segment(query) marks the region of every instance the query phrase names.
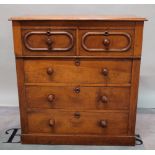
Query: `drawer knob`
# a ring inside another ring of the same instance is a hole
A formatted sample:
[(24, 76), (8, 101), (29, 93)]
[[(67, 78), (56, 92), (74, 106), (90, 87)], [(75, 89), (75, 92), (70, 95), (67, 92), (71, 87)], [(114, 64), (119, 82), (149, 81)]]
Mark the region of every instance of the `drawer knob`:
[(48, 100), (49, 102), (53, 102), (55, 98), (55, 95), (51, 94), (49, 95), (48, 96)]
[(53, 42), (49, 37), (46, 42), (47, 45), (49, 50), (51, 50)]
[(51, 119), (49, 121), (49, 125), (50, 127), (54, 127), (55, 125), (55, 120)]
[(102, 103), (107, 103), (108, 101), (108, 100), (107, 96), (101, 96), (101, 99)]
[(80, 93), (80, 89), (81, 88), (77, 87), (75, 88), (74, 89), (75, 94), (76, 93)]
[(109, 72), (107, 68), (103, 68), (102, 70), (102, 74), (105, 76), (107, 76)]
[(107, 121), (105, 120), (101, 120), (100, 122), (100, 126), (103, 128), (107, 127)]
[(75, 112), (74, 115), (75, 118), (80, 118), (81, 115), (80, 112)]
[(48, 69), (47, 67), (47, 73), (48, 75), (52, 75), (54, 71), (53, 70), (50, 66)]
[(110, 40), (108, 38), (104, 38), (103, 43), (103, 45), (107, 48), (108, 48), (110, 44)]

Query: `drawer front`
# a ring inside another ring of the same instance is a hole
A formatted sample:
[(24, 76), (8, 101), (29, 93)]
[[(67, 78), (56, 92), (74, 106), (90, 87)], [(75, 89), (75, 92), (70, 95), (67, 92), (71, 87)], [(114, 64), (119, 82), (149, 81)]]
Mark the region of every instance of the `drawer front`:
[(26, 55), (58, 55), (56, 56), (63, 55), (71, 55), (69, 56), (75, 55), (76, 45), (75, 30), (65, 29), (43, 29), (25, 29), (23, 30), (22, 31), (23, 50), (23, 54)]
[(130, 88), (128, 87), (86, 87), (72, 86), (68, 87), (62, 86), (51, 86), (53, 87), (47, 86), (26, 86), (26, 93), (27, 103), (29, 108), (41, 108), (62, 109), (95, 109), (99, 110), (112, 109), (128, 109), (130, 100), (129, 98), (130, 92)]
[(102, 56), (107, 55), (112, 56), (110, 55), (119, 56), (130, 56), (133, 54), (134, 46), (134, 30), (126, 30), (122, 29), (124, 30), (80, 30), (79, 32), (80, 44), (81, 42), (80, 51), (80, 55), (100, 55)]
[(131, 79), (131, 73), (132, 61), (128, 60), (101, 60), (97, 59), (91, 60), (88, 59), (82, 60), (62, 59), (48, 59), (44, 60), (26, 60), (24, 61), (25, 73), (25, 82), (31, 83), (77, 83), (75, 84), (84, 83), (109, 83), (113, 84), (130, 83)]
[(128, 113), (123, 112), (121, 113), (117, 112), (117, 113), (113, 112), (107, 113), (109, 112), (103, 113), (105, 112), (85, 112), (79, 111), (81, 112), (58, 110), (35, 110), (37, 111), (33, 110), (29, 113), (28, 118), (28, 129), (29, 133), (41, 133), (62, 134), (103, 134), (108, 135), (127, 134), (128, 124)]

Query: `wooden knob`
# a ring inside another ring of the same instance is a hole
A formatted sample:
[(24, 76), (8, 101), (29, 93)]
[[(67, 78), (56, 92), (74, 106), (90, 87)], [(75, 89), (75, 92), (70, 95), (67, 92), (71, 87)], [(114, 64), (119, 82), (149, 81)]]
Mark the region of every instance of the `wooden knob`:
[(52, 45), (52, 41), (49, 37), (46, 41), (46, 43), (49, 47), (50, 46)]
[(74, 89), (75, 94), (76, 93), (80, 93), (80, 89), (81, 88), (77, 87), (75, 88)]
[(75, 112), (74, 115), (74, 117), (79, 118), (80, 118), (81, 114), (80, 116), (80, 112)]
[(55, 125), (55, 120), (51, 119), (49, 121), (49, 126), (54, 127)]
[(110, 40), (108, 38), (104, 38), (103, 43), (103, 45), (107, 48), (108, 48), (110, 44)]
[(107, 96), (101, 96), (101, 99), (102, 103), (107, 103), (108, 101), (108, 100)]
[(55, 98), (55, 95), (51, 94), (50, 95), (49, 94), (47, 98), (49, 102), (53, 102)]
[(101, 120), (100, 122), (100, 126), (103, 128), (107, 127), (107, 121), (105, 120)]
[(54, 71), (53, 70), (50, 66), (48, 69), (47, 67), (47, 73), (48, 75), (52, 75)]
[(102, 70), (102, 74), (105, 76), (107, 76), (109, 71), (108, 70), (107, 68), (103, 68)]
[(52, 48), (53, 41), (49, 38), (46, 40), (46, 43), (48, 47), (49, 50), (53, 49)]

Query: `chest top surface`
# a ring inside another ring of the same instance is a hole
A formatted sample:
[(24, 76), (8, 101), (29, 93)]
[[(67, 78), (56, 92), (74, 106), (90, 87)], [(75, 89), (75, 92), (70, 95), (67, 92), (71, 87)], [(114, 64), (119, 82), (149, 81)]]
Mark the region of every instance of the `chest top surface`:
[(9, 20), (16, 21), (21, 21), (25, 20), (23, 21), (30, 20), (97, 20), (112, 21), (146, 21), (147, 19), (142, 17), (132, 16), (106, 16), (102, 15), (94, 16), (89, 15), (88, 17), (88, 15), (82, 16), (75, 15), (73, 16), (68, 16), (70, 15), (65, 16), (59, 15), (53, 16), (47, 15), (49, 16), (18, 16), (9, 18)]

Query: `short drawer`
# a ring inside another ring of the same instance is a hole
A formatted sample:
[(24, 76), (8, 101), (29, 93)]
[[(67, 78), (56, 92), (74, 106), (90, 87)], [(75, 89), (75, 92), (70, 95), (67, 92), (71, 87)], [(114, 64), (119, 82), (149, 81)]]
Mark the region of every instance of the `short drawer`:
[(123, 135), (127, 134), (128, 128), (128, 113), (122, 112), (97, 112), (91, 111), (87, 112), (79, 111), (75, 111), (55, 110), (41, 110), (37, 109), (39, 110), (31, 110), (28, 115), (28, 132), (31, 133), (41, 133), (62, 134), (96, 134), (115, 135), (120, 134), (118, 135)]
[(27, 103), (29, 108), (40, 108), (61, 109), (82, 109), (80, 110), (89, 109), (97, 110), (114, 109), (127, 109), (129, 108), (130, 100), (130, 87), (95, 87), (87, 86), (89, 87), (79, 86), (26, 86), (26, 95)]
[(26, 55), (54, 55), (59, 56), (67, 55), (71, 56), (75, 55), (76, 49), (76, 40), (75, 36), (76, 30), (68, 29), (54, 29), (46, 28), (42, 29), (37, 28), (31, 29), (22, 29), (22, 36), (23, 50), (23, 54)]
[(93, 83), (122, 84), (126, 84), (130, 83), (131, 79), (131, 75), (132, 61), (130, 60), (111, 60), (103, 59), (105, 60), (97, 59), (92, 60), (88, 59), (75, 60), (71, 59), (51, 59), (41, 60), (37, 59), (39, 60), (25, 60), (24, 62), (25, 74), (25, 82), (28, 83), (77, 83), (75, 84), (84, 83)]
[(105, 29), (101, 30), (80, 30), (79, 33), (79, 37), (81, 45), (80, 46), (80, 55), (99, 56), (129, 56), (133, 55), (134, 45), (134, 30), (132, 29), (124, 30), (126, 29), (118, 30), (112, 29), (108, 30)]

